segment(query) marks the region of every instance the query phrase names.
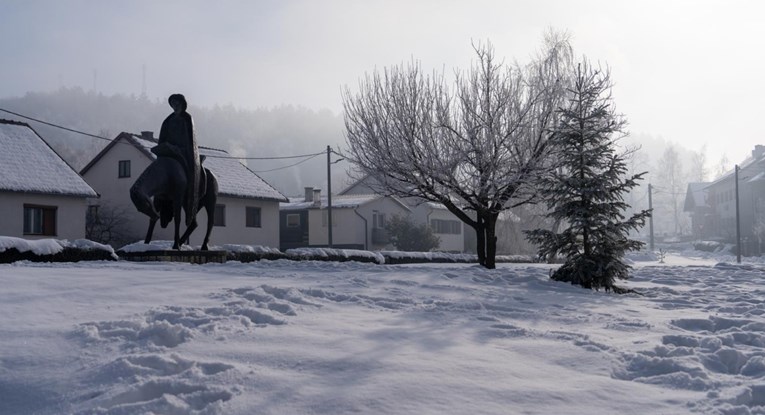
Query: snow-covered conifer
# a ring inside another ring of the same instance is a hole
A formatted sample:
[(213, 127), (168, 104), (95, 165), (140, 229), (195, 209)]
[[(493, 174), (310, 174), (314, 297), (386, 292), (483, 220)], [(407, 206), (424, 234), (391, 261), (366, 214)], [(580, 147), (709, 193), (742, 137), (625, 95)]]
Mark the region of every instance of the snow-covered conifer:
[(626, 155), (618, 153), (615, 141), (622, 136), (626, 122), (623, 115), (615, 113), (611, 93), (611, 84), (609, 71), (594, 68), (585, 60), (578, 66), (566, 105), (559, 109), (559, 122), (552, 133), (551, 142), (559, 153), (560, 166), (545, 179), (541, 191), (545, 197), (551, 216), (564, 224), (559, 232), (539, 229), (527, 233), (527, 237), (539, 247), (539, 255), (547, 258), (559, 255), (565, 257), (565, 263), (552, 274), (552, 279), (569, 282), (588, 288), (622, 291), (613, 284), (617, 278), (626, 280), (630, 266), (623, 261), (625, 252), (639, 249), (644, 243), (629, 238), (629, 232), (643, 226), (651, 212), (643, 210), (626, 219), (624, 213), (628, 207), (623, 198), (637, 183), (645, 173), (627, 176)]

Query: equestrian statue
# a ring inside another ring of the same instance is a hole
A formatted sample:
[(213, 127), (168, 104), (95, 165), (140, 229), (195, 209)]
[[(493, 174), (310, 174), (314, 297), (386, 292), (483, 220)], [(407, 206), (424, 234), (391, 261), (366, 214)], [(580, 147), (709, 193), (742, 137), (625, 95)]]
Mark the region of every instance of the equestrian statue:
[[(209, 237), (213, 226), (218, 187), (217, 179), (210, 171), (202, 166), (204, 158), (199, 156), (192, 118), (186, 111), (187, 105), (184, 95), (174, 94), (167, 100), (174, 111), (162, 123), (158, 144), (150, 150), (158, 157), (144, 171), (130, 189), (131, 199), (136, 208), (151, 218), (145, 241), (147, 245), (151, 240), (155, 225), (158, 219), (164, 229), (172, 219), (174, 223), (174, 240), (173, 249), (179, 249), (182, 244), (188, 241), (189, 236), (197, 227), (196, 215), (199, 209), (204, 207), (207, 213), (207, 230), (202, 246), (202, 250), (208, 250)], [(185, 213), (186, 232), (180, 237), (181, 211)]]

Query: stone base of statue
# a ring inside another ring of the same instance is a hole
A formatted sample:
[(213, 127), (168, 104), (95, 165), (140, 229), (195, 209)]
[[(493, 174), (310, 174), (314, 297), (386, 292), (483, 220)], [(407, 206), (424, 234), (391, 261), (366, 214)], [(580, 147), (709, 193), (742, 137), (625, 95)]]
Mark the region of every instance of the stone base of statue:
[(181, 262), (197, 264), (214, 263), (225, 263), (227, 259), (227, 251), (215, 251), (185, 250), (181, 251), (175, 250), (152, 250), (154, 251), (132, 252), (117, 251), (117, 255), (122, 259), (130, 261), (143, 262)]

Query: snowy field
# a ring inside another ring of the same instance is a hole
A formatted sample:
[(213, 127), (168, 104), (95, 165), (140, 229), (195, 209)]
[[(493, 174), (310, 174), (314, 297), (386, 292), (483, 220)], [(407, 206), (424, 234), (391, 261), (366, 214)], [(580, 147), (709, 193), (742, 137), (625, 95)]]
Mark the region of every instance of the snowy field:
[(765, 414), (765, 264), (734, 265), (734, 258), (690, 258), (671, 254), (664, 265), (650, 259), (636, 262), (632, 280), (625, 285), (644, 294), (619, 296), (549, 281), (550, 265), (499, 264), (495, 271), (464, 264), (410, 265), (276, 261), (198, 265), (115, 262), (60, 264), (18, 263), (0, 267), (0, 414), (650, 414)]

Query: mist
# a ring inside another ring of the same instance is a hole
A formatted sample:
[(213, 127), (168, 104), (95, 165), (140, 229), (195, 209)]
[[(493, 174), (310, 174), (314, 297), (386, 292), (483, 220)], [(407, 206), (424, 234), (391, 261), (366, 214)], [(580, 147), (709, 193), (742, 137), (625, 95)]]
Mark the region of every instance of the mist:
[(482, 0), (473, 2), (424, 0), (413, 2), (400, 0), (273, 1), (135, 1), (124, 3), (83, 0), (0, 2), (0, 36), (11, 41), (0, 43), (0, 53), (8, 64), (0, 66), (0, 98), (20, 97), (29, 92), (50, 92), (65, 88), (78, 88), (106, 95), (146, 96), (150, 101), (165, 100), (171, 93), (183, 93), (192, 105), (204, 108), (227, 107), (253, 111), (290, 106), (341, 114), (343, 87), (354, 88), (366, 72), (412, 60), (420, 61), (426, 71), (436, 70), (448, 73), (469, 67), (473, 58), (472, 42), (490, 40), (501, 58), (523, 61), (536, 50), (546, 28), (569, 31), (576, 52), (610, 68), (615, 82), (614, 95), (619, 110), (629, 118), (631, 131), (661, 137), (693, 150), (705, 145), (710, 159), (725, 153), (732, 160), (744, 159), (763, 136), (753, 121), (765, 110), (761, 97), (765, 95), (765, 84), (760, 79), (765, 66), (765, 25), (761, 24), (765, 3), (747, 0), (719, 1), (669, 1), (613, 2), (597, 0), (517, 2)]
[[(285, 195), (300, 195), (304, 186), (327, 189), (327, 166), (326, 147), (330, 146), (335, 151), (341, 151), (343, 144), (343, 124), (341, 116), (328, 110), (317, 111), (300, 106), (283, 106), (266, 109), (244, 110), (230, 105), (207, 107), (190, 104), (189, 112), (193, 117), (199, 145), (228, 151), (233, 156), (259, 159), (241, 161)], [(58, 125), (103, 137), (104, 140), (71, 132), (5, 113), (1, 117), (27, 122), (78, 172), (121, 132), (139, 134), (143, 131), (152, 131), (156, 138), (163, 119), (172, 111), (165, 100), (151, 100), (144, 96), (106, 95), (77, 88), (63, 88), (50, 93), (29, 93), (22, 97), (0, 99), (0, 108), (12, 109), (17, 113)], [(334, 192), (348, 184), (347, 172), (350, 167), (347, 162), (332, 164), (332, 183)], [(316, 157), (301, 157), (292, 159), (259, 160), (265, 158), (287, 157), (317, 153)], [(340, 158), (332, 155), (332, 162)]]

